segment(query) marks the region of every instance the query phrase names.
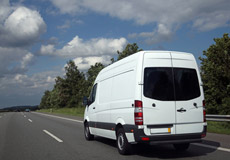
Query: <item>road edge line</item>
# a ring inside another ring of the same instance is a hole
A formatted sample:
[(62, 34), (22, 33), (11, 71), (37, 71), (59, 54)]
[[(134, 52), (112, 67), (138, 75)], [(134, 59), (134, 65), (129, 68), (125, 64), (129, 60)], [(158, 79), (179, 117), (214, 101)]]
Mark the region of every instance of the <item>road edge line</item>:
[(213, 146), (199, 143), (193, 143), (193, 145), (196, 145), (202, 147), (213, 149), (227, 152), (230, 152), (230, 149), (226, 148)]
[(71, 119), (69, 118), (61, 117), (53, 115), (45, 114), (37, 112), (32, 112), (36, 114), (40, 114), (46, 116), (57, 118), (66, 120), (71, 121), (78, 122), (79, 123), (83, 123), (83, 121)]

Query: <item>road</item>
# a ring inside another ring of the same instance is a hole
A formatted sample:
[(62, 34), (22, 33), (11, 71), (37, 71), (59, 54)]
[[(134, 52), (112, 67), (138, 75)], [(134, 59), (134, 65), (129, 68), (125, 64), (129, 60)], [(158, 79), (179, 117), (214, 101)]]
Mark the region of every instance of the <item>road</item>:
[(80, 118), (72, 117), (60, 118), (32, 112), (30, 113), (17, 112), (11, 113), (0, 113), (0, 160), (73, 160), (90, 159), (99, 160), (128, 159), (132, 160), (153, 159), (197, 159), (202, 160), (206, 159), (210, 160), (223, 159), (229, 159), (230, 155), (230, 136), (214, 134), (209, 134), (202, 144), (192, 144), (188, 150), (183, 153), (175, 151), (172, 145), (152, 146), (136, 146), (134, 155), (125, 156), (119, 155), (114, 141), (98, 137), (93, 141), (87, 141), (84, 139), (82, 119)]

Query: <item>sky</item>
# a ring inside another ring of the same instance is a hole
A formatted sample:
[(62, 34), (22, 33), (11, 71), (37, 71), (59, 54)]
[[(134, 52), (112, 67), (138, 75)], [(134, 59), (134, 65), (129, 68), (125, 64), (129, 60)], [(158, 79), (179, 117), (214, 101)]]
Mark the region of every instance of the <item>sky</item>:
[(45, 90), (52, 90), (56, 76), (64, 76), (64, 67), (69, 60), (73, 60), (81, 71), (85, 72), (92, 65), (98, 62), (108, 65), (111, 58), (117, 58), (117, 50), (122, 51), (128, 43), (137, 43), (139, 47), (145, 50), (166, 50), (179, 51), (193, 53), (200, 65), (198, 57), (202, 56), (203, 51), (208, 49), (208, 47), (214, 43), (213, 39), (222, 37), (224, 33), (230, 33), (230, 0), (224, 0), (140, 0), (52, 0), (0, 0), (0, 108), (18, 105), (38, 105)]

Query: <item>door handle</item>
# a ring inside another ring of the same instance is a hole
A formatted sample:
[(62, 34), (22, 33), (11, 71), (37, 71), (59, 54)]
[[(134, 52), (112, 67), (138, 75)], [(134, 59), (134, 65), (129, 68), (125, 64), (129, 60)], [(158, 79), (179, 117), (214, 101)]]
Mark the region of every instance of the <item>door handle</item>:
[(187, 109), (181, 108), (177, 110), (177, 112), (181, 112), (182, 113), (187, 111), (185, 110)]

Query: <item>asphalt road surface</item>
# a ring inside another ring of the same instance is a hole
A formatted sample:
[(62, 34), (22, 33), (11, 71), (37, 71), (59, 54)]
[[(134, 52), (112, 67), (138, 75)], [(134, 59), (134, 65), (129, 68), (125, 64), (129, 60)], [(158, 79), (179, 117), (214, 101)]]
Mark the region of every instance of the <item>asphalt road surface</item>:
[(86, 141), (84, 137), (82, 119), (68, 116), (62, 117), (51, 116), (33, 112), (13, 112), (11, 113), (0, 113), (0, 160), (79, 160), (83, 159), (94, 160), (107, 160), (120, 159), (118, 160), (127, 159), (133, 160), (152, 159), (182, 159), (216, 160), (229, 159), (230, 155), (230, 136), (215, 134), (208, 134), (203, 143), (199, 144), (192, 144), (186, 152), (177, 152), (172, 145), (150, 146), (141, 145), (135, 147), (135, 153), (127, 156), (123, 156), (118, 153), (115, 143), (115, 141), (106, 139), (104, 138), (96, 137), (94, 141)]

